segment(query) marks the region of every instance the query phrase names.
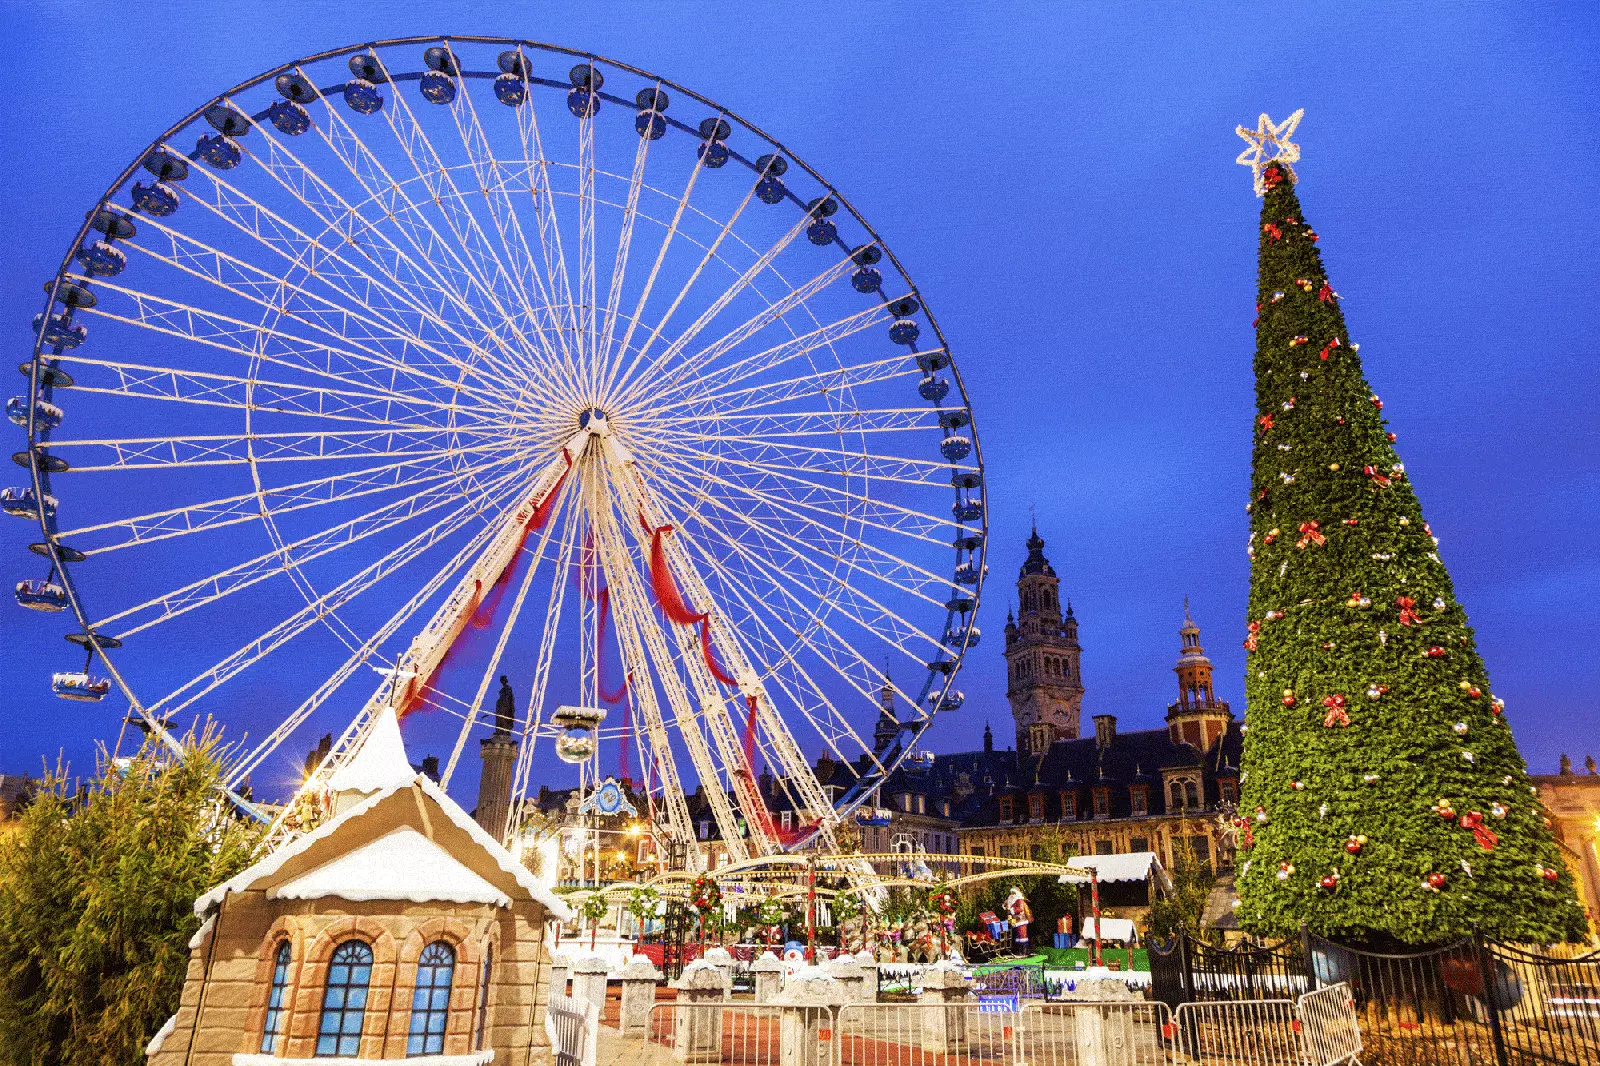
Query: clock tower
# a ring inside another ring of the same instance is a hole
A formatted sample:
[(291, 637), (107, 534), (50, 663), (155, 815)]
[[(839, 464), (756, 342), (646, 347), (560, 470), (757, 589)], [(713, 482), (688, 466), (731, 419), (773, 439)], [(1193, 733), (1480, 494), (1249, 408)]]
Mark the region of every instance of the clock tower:
[(1069, 603), (1063, 616), (1059, 596), (1059, 580), (1043, 551), (1044, 543), (1035, 526), (1027, 542), (1028, 554), (1021, 568), (1017, 584), (1019, 611), (1015, 617), (1008, 616), (1005, 632), (1005, 656), (1008, 668), (1008, 696), (1016, 726), (1018, 755), (1042, 755), (1057, 740), (1078, 738), (1083, 694), (1077, 624)]

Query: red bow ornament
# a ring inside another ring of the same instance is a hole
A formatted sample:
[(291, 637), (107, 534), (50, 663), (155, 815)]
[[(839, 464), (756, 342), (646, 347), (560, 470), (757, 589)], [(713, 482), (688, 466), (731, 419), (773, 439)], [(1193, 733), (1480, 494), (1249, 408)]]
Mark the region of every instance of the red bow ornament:
[(1374, 483), (1380, 487), (1388, 487), (1391, 483), (1391, 478), (1378, 472), (1374, 466), (1368, 465), (1363, 467), (1363, 474), (1371, 479)]
[(1299, 530), (1301, 537), (1297, 543), (1297, 548), (1302, 550), (1310, 544), (1321, 545), (1325, 544), (1326, 538), (1320, 531), (1320, 524), (1316, 520), (1299, 524)]
[(1262, 434), (1274, 429), (1274, 417), (1270, 412), (1259, 419)]
[(1498, 842), (1498, 836), (1484, 824), (1484, 817), (1482, 813), (1477, 811), (1470, 811), (1460, 816), (1459, 823), (1463, 828), (1471, 830), (1478, 845), (1485, 851), (1493, 851)]
[(1342, 694), (1335, 694), (1324, 698), (1321, 703), (1328, 709), (1324, 719), (1324, 726), (1330, 728), (1335, 726), (1344, 727), (1350, 725), (1350, 719), (1346, 710), (1347, 700)]
[(1251, 621), (1248, 625), (1248, 634), (1242, 646), (1247, 650), (1252, 651), (1257, 650), (1258, 642), (1258, 636), (1261, 626), (1259, 622), (1255, 621)]
[(1319, 302), (1328, 303), (1337, 298), (1337, 294), (1331, 289), (1331, 285), (1325, 281), (1322, 285), (1317, 295)]
[(1276, 166), (1271, 166), (1263, 172), (1263, 184), (1266, 189), (1270, 190), (1274, 188), (1285, 179), (1285, 172), (1280, 168)]
[(1324, 361), (1328, 360), (1330, 351), (1335, 348), (1340, 347), (1341, 343), (1336, 336), (1325, 343), (1319, 353), (1320, 359)]
[(1282, 239), (1283, 233), (1280, 227), (1273, 223), (1269, 222), (1263, 224), (1262, 229), (1272, 242), (1275, 242)]
[(1409, 626), (1421, 619), (1415, 609), (1415, 600), (1406, 596), (1401, 596), (1396, 599), (1396, 605), (1399, 609), (1399, 623), (1405, 626)]

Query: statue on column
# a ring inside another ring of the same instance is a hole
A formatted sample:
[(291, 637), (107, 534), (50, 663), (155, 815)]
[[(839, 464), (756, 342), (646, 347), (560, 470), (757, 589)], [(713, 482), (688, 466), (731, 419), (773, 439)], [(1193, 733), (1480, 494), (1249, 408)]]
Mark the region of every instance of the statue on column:
[(500, 686), (495, 709), (495, 722), (494, 731), (496, 735), (509, 735), (512, 731), (515, 715), (514, 695), (506, 675), (500, 675)]

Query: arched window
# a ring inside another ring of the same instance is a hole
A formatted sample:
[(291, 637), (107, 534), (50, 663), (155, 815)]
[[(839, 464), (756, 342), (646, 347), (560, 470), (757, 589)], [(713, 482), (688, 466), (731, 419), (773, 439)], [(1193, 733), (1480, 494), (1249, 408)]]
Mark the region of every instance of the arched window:
[(1181, 781), (1172, 781), (1171, 786), (1172, 807), (1180, 809), (1184, 807), (1184, 800), (1183, 787)]
[(356, 1056), (359, 1052), (362, 1026), (373, 962), (373, 954), (370, 946), (360, 940), (350, 940), (339, 945), (333, 953), (328, 970), (315, 1054), (319, 1056)]
[(268, 1002), (260, 1048), (261, 1053), (272, 1054), (276, 1052), (278, 1039), (282, 1033), (287, 1017), (285, 1002), (287, 994), (289, 963), (291, 959), (291, 948), (288, 940), (283, 940), (276, 950), (271, 979)]
[(419, 956), (408, 1032), (407, 1055), (442, 1054), (443, 1048), (455, 959), (455, 953), (450, 945), (440, 940), (427, 945)]
[(480, 986), (475, 1039), (475, 1050), (482, 1050), (484, 1043), (489, 997), (490, 979), (492, 968), (492, 948), (486, 948), (480, 982)]
[(1184, 784), (1186, 801), (1189, 808), (1199, 809), (1201, 806), (1197, 783), (1191, 780), (1187, 780)]

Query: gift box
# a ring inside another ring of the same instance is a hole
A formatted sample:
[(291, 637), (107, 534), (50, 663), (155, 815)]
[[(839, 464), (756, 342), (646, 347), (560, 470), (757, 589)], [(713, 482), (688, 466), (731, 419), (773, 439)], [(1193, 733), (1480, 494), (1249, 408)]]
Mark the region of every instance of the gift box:
[(1058, 949), (1068, 949), (1073, 946), (1074, 936), (1070, 933), (1063, 933), (1059, 932), (1054, 935), (1054, 947)]

